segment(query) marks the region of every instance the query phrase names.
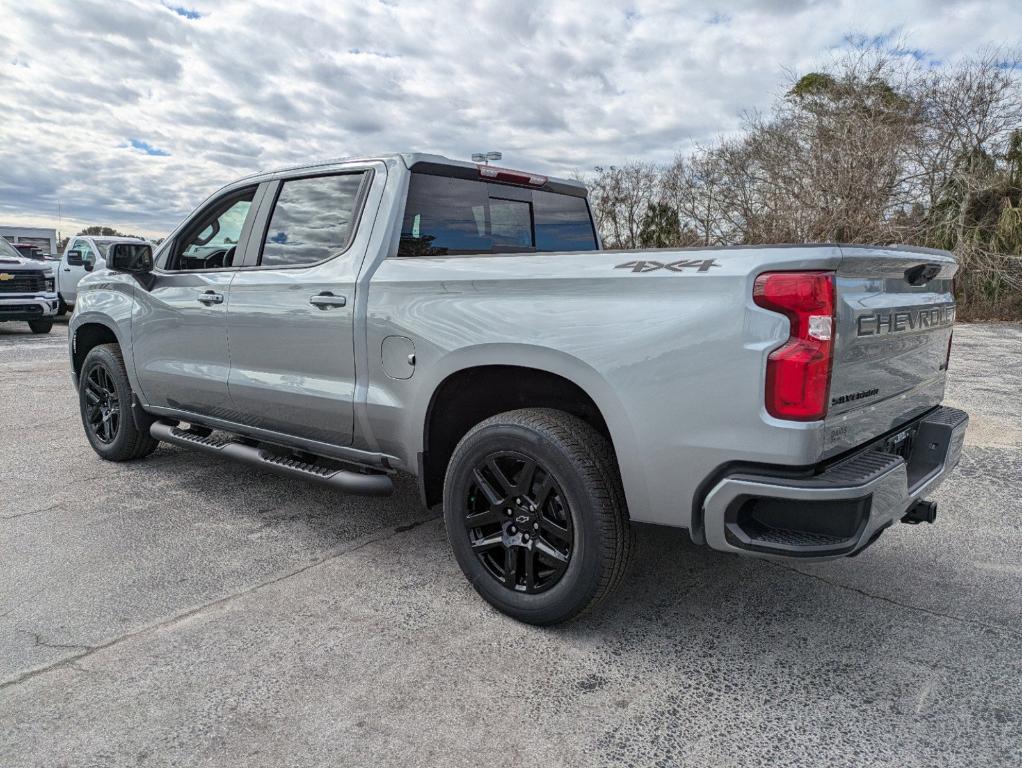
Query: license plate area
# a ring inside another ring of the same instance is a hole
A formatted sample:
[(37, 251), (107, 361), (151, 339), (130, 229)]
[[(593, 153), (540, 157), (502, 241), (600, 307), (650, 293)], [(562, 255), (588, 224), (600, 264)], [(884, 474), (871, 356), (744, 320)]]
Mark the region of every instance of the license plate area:
[(887, 438), (881, 442), (879, 447), (882, 452), (899, 456), (909, 463), (911, 458), (917, 427), (914, 426), (903, 430)]

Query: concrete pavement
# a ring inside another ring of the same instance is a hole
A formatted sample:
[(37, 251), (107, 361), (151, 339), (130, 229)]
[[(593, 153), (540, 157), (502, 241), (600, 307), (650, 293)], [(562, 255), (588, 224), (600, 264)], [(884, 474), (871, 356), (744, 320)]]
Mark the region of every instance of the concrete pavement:
[(67, 371), (65, 325), (42, 338), (5, 323), (0, 334), (0, 766), (23, 766), (558, 765), (709, 766), (783, 765), (1010, 766), (1022, 761), (1022, 327), (1015, 324), (958, 326), (947, 402), (969, 410), (973, 420), (961, 466), (937, 495), (941, 509), (936, 526), (896, 526), (860, 557), (831, 564), (788, 566), (740, 559), (694, 547), (685, 532), (641, 527), (633, 565), (618, 594), (596, 614), (566, 626), (544, 630), (518, 624), (491, 610), (467, 585), (451, 555), (440, 520), (419, 507), (414, 482), (404, 479), (391, 499), (352, 498), (164, 445), (144, 462), (116, 465), (100, 462), (85, 441)]

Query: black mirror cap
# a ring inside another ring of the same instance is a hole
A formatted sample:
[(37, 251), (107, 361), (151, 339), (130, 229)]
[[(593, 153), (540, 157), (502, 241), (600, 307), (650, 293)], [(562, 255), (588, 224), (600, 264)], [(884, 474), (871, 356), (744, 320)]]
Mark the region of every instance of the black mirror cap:
[(149, 273), (153, 268), (153, 259), (152, 246), (148, 243), (140, 243), (123, 242), (111, 244), (106, 259), (108, 269), (118, 271), (139, 274)]
[(66, 256), (67, 258), (67, 263), (72, 266), (83, 266), (83, 251), (76, 249), (67, 252)]

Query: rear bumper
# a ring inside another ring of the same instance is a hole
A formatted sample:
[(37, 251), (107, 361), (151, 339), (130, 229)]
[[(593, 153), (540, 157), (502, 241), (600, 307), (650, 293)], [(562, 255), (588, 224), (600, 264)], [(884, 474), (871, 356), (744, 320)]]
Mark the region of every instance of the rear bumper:
[(856, 554), (875, 540), (884, 529), (903, 518), (911, 506), (936, 489), (959, 460), (968, 421), (967, 413), (953, 408), (940, 407), (902, 428), (896, 437), (911, 441), (911, 447), (900, 455), (890, 452), (892, 438), (880, 441), (809, 476), (790, 477), (779, 474), (742, 472), (725, 476), (709, 491), (703, 504), (706, 542), (714, 549), (759, 557), (828, 559)]
[(23, 321), (48, 318), (56, 316), (58, 305), (58, 298), (56, 292), (42, 292), (40, 293), (10, 294), (0, 294), (0, 321)]

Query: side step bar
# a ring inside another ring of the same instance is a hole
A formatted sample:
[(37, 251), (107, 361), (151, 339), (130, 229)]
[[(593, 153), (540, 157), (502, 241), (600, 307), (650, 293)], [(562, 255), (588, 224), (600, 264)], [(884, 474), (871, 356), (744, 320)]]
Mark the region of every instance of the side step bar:
[(162, 421), (155, 421), (150, 428), (150, 435), (161, 441), (237, 460), (287, 476), (316, 482), (350, 494), (370, 496), (387, 496), (394, 492), (393, 483), (389, 475), (379, 473), (362, 473), (350, 470), (330, 468), (304, 462), (294, 458), (278, 456), (262, 448), (234, 441), (202, 436)]

